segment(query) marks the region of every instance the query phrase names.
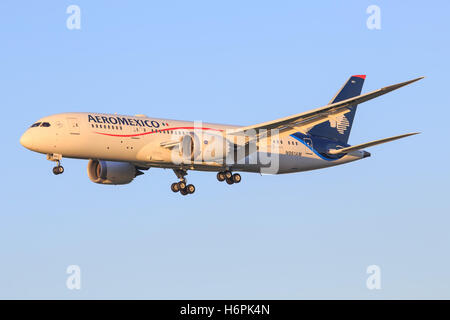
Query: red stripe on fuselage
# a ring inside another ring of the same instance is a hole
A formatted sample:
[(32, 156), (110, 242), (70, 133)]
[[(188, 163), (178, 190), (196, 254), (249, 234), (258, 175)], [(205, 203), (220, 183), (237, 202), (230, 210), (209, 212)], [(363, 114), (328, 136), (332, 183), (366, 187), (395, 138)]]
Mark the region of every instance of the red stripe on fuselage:
[(220, 129), (211, 128), (193, 127), (175, 127), (175, 128), (155, 129), (153, 129), (157, 131), (151, 132), (146, 132), (137, 134), (125, 135), (120, 135), (105, 133), (99, 132), (95, 132), (95, 133), (108, 136), (119, 137), (132, 137), (153, 134), (163, 131), (180, 130), (180, 129), (191, 130), (191, 129), (196, 130), (201, 129), (199, 130), (204, 130), (217, 131), (221, 132), (224, 130)]

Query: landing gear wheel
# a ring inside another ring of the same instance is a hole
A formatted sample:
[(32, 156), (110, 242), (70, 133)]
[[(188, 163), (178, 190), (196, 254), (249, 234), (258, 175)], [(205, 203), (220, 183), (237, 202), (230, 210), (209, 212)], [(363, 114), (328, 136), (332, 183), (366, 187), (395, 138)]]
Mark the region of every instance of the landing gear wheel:
[(186, 188), (186, 184), (185, 181), (180, 181), (179, 183), (178, 181), (178, 186), (180, 190), (182, 190)]
[(180, 192), (183, 196), (187, 195), (188, 193), (189, 192), (185, 189), (181, 189)]
[(229, 178), (226, 179), (227, 184), (232, 185), (234, 183), (233, 179)]
[(225, 180), (226, 179), (225, 174), (224, 172), (218, 172), (217, 175), (217, 180), (221, 182)]
[(227, 179), (231, 179), (232, 177), (232, 172), (227, 170), (227, 171), (224, 172), (225, 178)]
[(172, 182), (171, 189), (174, 193), (175, 193), (180, 191), (179, 184), (180, 183), (175, 183), (177, 182), (173, 183)]
[(63, 173), (64, 172), (64, 168), (61, 166), (55, 166), (53, 169), (53, 174), (58, 175)]
[(189, 194), (193, 194), (195, 191), (195, 186), (192, 184), (190, 184), (186, 186), (186, 190)]
[(234, 175), (233, 173), (232, 179), (234, 183), (239, 183), (241, 181), (241, 177), (240, 174), (236, 173)]

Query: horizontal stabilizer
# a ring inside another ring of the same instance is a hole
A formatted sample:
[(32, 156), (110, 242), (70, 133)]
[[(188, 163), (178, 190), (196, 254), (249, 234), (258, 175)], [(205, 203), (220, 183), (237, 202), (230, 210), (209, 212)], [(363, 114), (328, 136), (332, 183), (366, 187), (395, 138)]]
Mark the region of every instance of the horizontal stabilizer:
[(414, 133), (410, 133), (396, 136), (377, 140), (370, 142), (353, 146), (348, 147), (340, 149), (332, 149), (328, 151), (328, 153), (333, 155), (347, 153), (354, 151), (363, 149), (369, 147), (399, 139), (413, 135), (415, 135), (419, 133), (420, 132), (416, 132)]

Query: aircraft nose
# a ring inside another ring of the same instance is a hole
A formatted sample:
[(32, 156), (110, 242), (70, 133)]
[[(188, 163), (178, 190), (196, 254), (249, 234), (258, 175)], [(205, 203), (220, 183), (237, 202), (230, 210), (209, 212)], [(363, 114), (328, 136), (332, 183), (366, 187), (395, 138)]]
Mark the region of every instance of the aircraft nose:
[(31, 150), (32, 146), (33, 148), (32, 138), (29, 132), (27, 131), (21, 136), (20, 141), (21, 145), (25, 147), (26, 148)]

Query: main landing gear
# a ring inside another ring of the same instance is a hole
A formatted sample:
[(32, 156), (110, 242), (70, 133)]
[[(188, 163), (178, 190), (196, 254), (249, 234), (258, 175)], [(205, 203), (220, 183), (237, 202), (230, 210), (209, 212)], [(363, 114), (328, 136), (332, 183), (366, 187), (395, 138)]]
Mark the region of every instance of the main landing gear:
[(241, 182), (241, 178), (240, 174), (236, 173), (234, 175), (231, 171), (227, 170), (226, 171), (220, 172), (217, 173), (217, 180), (221, 182), (226, 180), (227, 184), (231, 185), (235, 183), (239, 183)]
[(176, 193), (176, 192), (180, 192), (180, 194), (184, 195), (193, 194), (195, 191), (195, 186), (192, 184), (187, 184), (185, 177), (187, 175), (187, 171), (183, 169), (174, 169), (174, 171), (176, 175), (180, 180), (179, 182), (172, 183), (171, 188), (172, 191)]
[(58, 175), (63, 173), (64, 172), (64, 168), (65, 167), (61, 166), (60, 162), (62, 158), (62, 155), (60, 154), (47, 154), (47, 160), (56, 162), (57, 166), (53, 167), (53, 174)]

